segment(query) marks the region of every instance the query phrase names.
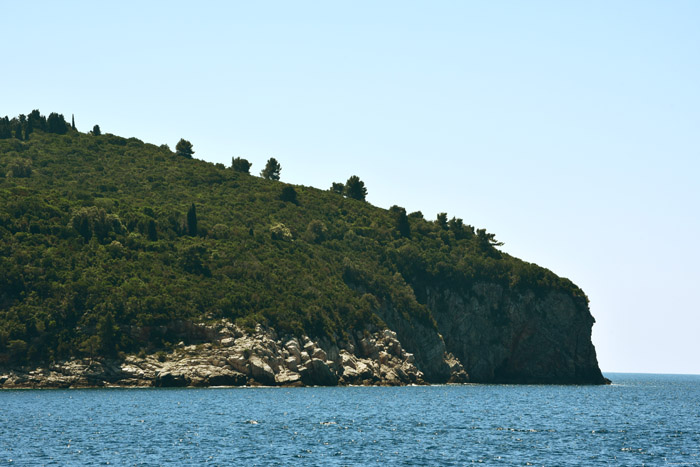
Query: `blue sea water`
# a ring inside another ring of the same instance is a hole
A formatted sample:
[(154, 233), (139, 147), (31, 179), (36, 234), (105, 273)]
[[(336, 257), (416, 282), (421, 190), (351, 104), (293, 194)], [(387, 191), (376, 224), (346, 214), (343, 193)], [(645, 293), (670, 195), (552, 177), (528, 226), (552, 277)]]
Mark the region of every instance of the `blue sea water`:
[(473, 463), (509, 465), (700, 465), (700, 376), (606, 374), (614, 383), (609, 386), (542, 386), (478, 385), (407, 387), (144, 389), (38, 390), (0, 390), (0, 465), (92, 465), (235, 464), (258, 465), (463, 465)]

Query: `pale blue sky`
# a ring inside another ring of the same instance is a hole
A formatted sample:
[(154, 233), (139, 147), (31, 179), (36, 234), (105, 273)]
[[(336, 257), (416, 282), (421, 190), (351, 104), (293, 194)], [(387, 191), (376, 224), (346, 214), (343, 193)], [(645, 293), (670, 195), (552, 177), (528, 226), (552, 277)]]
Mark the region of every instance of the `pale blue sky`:
[(256, 174), (271, 155), (281, 161), (283, 181), (325, 188), (356, 173), (367, 183), (369, 202), (382, 207), (398, 204), (431, 218), (442, 211), (495, 233), (508, 253), (544, 266), (580, 285), (588, 293), (596, 320), (593, 337), (603, 371), (700, 373), (699, 303), (700, 227), (700, 3), (695, 1), (561, 2), (198, 2), (119, 2), (107, 7), (95, 2), (3, 2), (0, 25), (5, 41), (2, 61), (0, 114), (12, 116), (36, 109), (76, 116), (77, 127), (84, 132), (97, 123), (105, 131), (173, 147), (182, 136), (193, 143), (197, 158), (229, 164), (232, 156), (249, 158)]

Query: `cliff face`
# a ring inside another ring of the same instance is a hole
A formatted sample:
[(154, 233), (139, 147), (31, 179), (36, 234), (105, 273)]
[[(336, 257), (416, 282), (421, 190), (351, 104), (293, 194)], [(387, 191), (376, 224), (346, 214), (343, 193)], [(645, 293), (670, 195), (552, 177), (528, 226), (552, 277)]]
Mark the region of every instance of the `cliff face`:
[(553, 290), (539, 295), (530, 290), (519, 293), (506, 290), (499, 284), (477, 283), (467, 290), (459, 291), (434, 286), (426, 288), (427, 305), (431, 310), (445, 343), (446, 350), (458, 358), (474, 383), (547, 383), (570, 384), (602, 384), (606, 381), (600, 372), (591, 338), (591, 331), (594, 320), (584, 299), (572, 297), (566, 293)]

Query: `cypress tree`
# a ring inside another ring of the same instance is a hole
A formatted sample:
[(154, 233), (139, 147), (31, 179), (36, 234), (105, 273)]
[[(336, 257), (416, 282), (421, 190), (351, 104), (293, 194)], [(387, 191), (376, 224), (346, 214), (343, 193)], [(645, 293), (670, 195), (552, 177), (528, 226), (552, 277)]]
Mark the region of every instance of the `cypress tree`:
[(0, 139), (7, 139), (12, 137), (12, 133), (9, 119), (6, 115), (4, 118), (0, 119)]
[(198, 228), (197, 227), (197, 221), (196, 208), (193, 202), (188, 211), (187, 216), (187, 222), (188, 232), (190, 236), (196, 236)]
[(72, 119), (71, 126), (73, 130), (76, 130), (75, 120), (74, 118), (74, 114), (72, 114)]
[(100, 125), (94, 125), (92, 132), (93, 135), (96, 136), (100, 136), (101, 134), (101, 130), (99, 126)]
[(147, 235), (149, 240), (152, 241), (157, 241), (158, 238), (157, 233), (156, 224), (154, 220), (150, 219), (147, 226)]

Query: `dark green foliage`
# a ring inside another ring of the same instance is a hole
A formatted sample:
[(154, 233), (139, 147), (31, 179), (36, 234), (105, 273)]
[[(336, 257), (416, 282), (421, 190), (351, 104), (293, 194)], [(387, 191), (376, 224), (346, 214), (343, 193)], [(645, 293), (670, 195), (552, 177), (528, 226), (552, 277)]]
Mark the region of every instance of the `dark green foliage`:
[(44, 116), (40, 114), (39, 110), (34, 109), (28, 116), (28, 123), (29, 127), (33, 130), (47, 131), (47, 120)]
[(152, 241), (157, 241), (158, 237), (156, 225), (155, 221), (151, 218), (148, 222), (147, 227), (147, 235), (149, 240)]
[(74, 114), (72, 114), (71, 128), (74, 130), (77, 130), (75, 123), (75, 121)]
[(12, 130), (9, 119), (6, 115), (4, 118), (0, 119), (0, 139), (7, 139), (12, 137)]
[(190, 207), (187, 213), (187, 231), (190, 236), (196, 236), (198, 233), (198, 226), (196, 210), (194, 203)]
[(389, 210), (392, 216), (395, 228), (401, 236), (406, 237), (410, 237), (410, 226), (406, 212), (405, 208), (394, 205)]
[(97, 336), (98, 340), (97, 343), (99, 354), (109, 357), (112, 357), (116, 355), (118, 348), (118, 339), (117, 334), (119, 330), (114, 321), (114, 318), (111, 312), (108, 312), (100, 318), (96, 327)]
[(447, 213), (442, 212), (437, 214), (436, 223), (436, 224), (440, 229), (447, 230), (448, 228)]
[(290, 202), (294, 204), (298, 204), (297, 193), (293, 186), (289, 185), (285, 185), (282, 189), (280, 196), (280, 200), (287, 202)]
[(495, 234), (486, 232), (486, 229), (478, 229), (476, 232), (478, 241), (478, 245), (484, 250), (488, 250), (492, 246), (501, 246), (505, 243), (500, 242), (495, 239)]
[(252, 165), (248, 160), (238, 157), (232, 159), (232, 163), (231, 167), (234, 171), (243, 173), (248, 174), (250, 173), (250, 169)]
[(184, 249), (181, 256), (181, 261), (183, 269), (187, 272), (193, 274), (203, 275), (208, 277), (211, 276), (211, 272), (207, 264), (208, 253), (206, 248), (201, 245), (193, 245)]
[(448, 228), (454, 235), (457, 240), (467, 238), (474, 236), (474, 228), (470, 225), (464, 225), (463, 220), (459, 218), (453, 217), (447, 224)]
[(125, 229), (117, 215), (113, 214), (108, 214), (105, 209), (94, 206), (78, 208), (73, 214), (70, 222), (73, 228), (88, 242), (93, 236), (97, 238), (100, 243), (104, 243), (108, 240), (114, 239), (119, 234), (123, 233)]
[(352, 175), (347, 181), (344, 188), (344, 194), (349, 198), (364, 201), (367, 194), (367, 190), (363, 182), (359, 178), (358, 176)]
[[(431, 325), (432, 315), (425, 305), (425, 287), (437, 284), (463, 290), (480, 281), (498, 282), (503, 288), (546, 293), (553, 289), (569, 291), (577, 300), (587, 300), (578, 287), (547, 270), (497, 251), (495, 236), (481, 229), (475, 233), (455, 218), (443, 226), (396, 208), (386, 211), (327, 191), (291, 185), (302, 204), (280, 201), (283, 185), (257, 177), (251, 177), (199, 160), (176, 156), (166, 148), (108, 134), (96, 137), (72, 131), (65, 135), (47, 133), (38, 112), (27, 115), (26, 124), (34, 128), (29, 139), (0, 138), (0, 175), (10, 175), (0, 179), (0, 366), (84, 356), (114, 356), (121, 352), (157, 352), (168, 342), (188, 341), (187, 335), (175, 335), (169, 330), (177, 323), (205, 322), (223, 317), (249, 327), (259, 323), (275, 327), (280, 333), (307, 334), (339, 338), (349, 331), (365, 329), (368, 324), (382, 325), (376, 312), (389, 306), (408, 317)], [(26, 163), (31, 176), (19, 178)]]
[(8, 164), (8, 171), (6, 176), (10, 177), (19, 178), (26, 178), (31, 176), (32, 170), (31, 161), (27, 159), (18, 159)]
[(280, 180), (281, 166), (278, 161), (274, 158), (270, 158), (267, 162), (265, 168), (261, 172), (261, 177), (270, 180)]
[(51, 113), (47, 119), (47, 132), (61, 135), (67, 133), (68, 129), (68, 126), (63, 115), (55, 113)]
[(95, 136), (100, 136), (101, 134), (101, 130), (99, 126), (99, 125), (95, 124), (92, 130), (92, 134)]
[(180, 139), (176, 146), (176, 154), (180, 156), (188, 158), (192, 158), (194, 153), (193, 146), (190, 142), (184, 139)]
[(304, 238), (307, 241), (315, 243), (319, 243), (326, 239), (327, 234), (328, 230), (325, 224), (320, 221), (315, 219), (310, 222), (305, 233)]
[(345, 184), (338, 182), (333, 182), (330, 191), (336, 193), (343, 195), (344, 193), (345, 188)]
[(13, 119), (11, 122), (12, 133), (15, 138), (19, 140), (23, 140), (23, 127), (19, 120), (20, 119)]

